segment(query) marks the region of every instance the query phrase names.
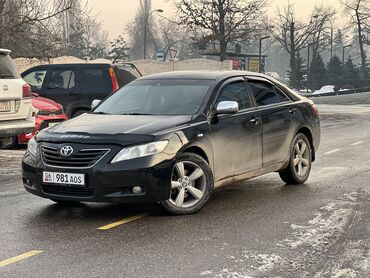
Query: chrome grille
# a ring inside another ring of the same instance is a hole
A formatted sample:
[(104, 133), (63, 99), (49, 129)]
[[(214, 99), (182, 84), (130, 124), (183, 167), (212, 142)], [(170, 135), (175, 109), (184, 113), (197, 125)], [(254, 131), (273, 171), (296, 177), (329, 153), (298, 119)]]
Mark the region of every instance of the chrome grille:
[(47, 146), (42, 146), (41, 149), (42, 156), (42, 160), (45, 165), (60, 168), (91, 168), (109, 152), (109, 149), (82, 149), (77, 152), (70, 157), (63, 157), (61, 156), (58, 148)]

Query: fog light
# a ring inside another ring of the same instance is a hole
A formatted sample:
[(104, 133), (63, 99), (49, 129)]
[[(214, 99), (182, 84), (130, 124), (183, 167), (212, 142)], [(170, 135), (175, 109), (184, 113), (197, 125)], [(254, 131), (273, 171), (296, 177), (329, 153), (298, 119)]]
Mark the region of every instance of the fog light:
[(132, 191), (135, 195), (136, 194), (142, 193), (142, 188), (139, 186), (136, 186), (132, 187)]

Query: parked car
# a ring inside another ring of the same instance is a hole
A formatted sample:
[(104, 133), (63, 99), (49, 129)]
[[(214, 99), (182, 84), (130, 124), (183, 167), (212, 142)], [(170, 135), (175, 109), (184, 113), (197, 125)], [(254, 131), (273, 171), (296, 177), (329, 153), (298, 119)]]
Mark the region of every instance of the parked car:
[(53, 100), (63, 106), (68, 117), (72, 118), (82, 114), (90, 110), (92, 100), (97, 99), (103, 99), (113, 92), (126, 85), (142, 75), (133, 64), (89, 64), (56, 64), (37, 66), (29, 69), (21, 74), (26, 83), (31, 84), (32, 92), (36, 93), (43, 97)]
[(314, 95), (321, 95), (330, 94), (335, 92), (335, 86), (333, 85), (327, 85), (325, 86), (324, 86), (318, 90), (316, 90), (311, 94)]
[(0, 49), (0, 147), (9, 143), (12, 137), (24, 132), (28, 133), (32, 131), (34, 127), (34, 120), (32, 112), (31, 99), (31, 90), (29, 85), (25, 82), (24, 82), (19, 74), (15, 64), (10, 57), (11, 50)]
[(64, 121), (68, 120), (68, 117), (65, 115), (63, 107), (59, 104), (49, 99), (41, 97), (36, 94), (32, 99), (32, 105), (35, 111), (36, 117), (34, 130), (30, 133), (23, 133), (17, 136), (17, 143), (22, 144), (27, 144), (30, 139), (39, 131), (43, 130), (43, 129), (57, 125)]
[(320, 142), (320, 123), (317, 109), (314, 103), (269, 77), (261, 74), (245, 72), (190, 72), (159, 73), (141, 78), (124, 87), (101, 103), (91, 112), (41, 132), (30, 141), (22, 164), (24, 186), (30, 193), (62, 203), (77, 202), (150, 202), (157, 203), (170, 214), (187, 214), (196, 212), (208, 201), (214, 188), (223, 186), (272, 172), (278, 171), (283, 181), (290, 184), (301, 184), (307, 180)]

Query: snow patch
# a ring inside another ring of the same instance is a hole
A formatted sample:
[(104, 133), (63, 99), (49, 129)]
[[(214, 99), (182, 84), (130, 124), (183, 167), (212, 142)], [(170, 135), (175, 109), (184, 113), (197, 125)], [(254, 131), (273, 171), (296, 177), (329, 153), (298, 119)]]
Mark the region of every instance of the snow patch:
[(357, 277), (356, 273), (353, 269), (347, 268), (343, 269), (339, 269), (334, 273), (333, 273), (331, 277), (334, 278), (352, 278)]

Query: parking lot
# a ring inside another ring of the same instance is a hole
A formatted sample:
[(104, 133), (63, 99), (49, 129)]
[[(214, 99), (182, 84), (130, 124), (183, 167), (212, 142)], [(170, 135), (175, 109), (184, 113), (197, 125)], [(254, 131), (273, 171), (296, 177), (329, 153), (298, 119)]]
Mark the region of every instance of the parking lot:
[(370, 146), (370, 93), (340, 97), (328, 97), (318, 99), (322, 128), (322, 142), (309, 182), (300, 186), (285, 186), (276, 174), (271, 174), (232, 186), (214, 193), (210, 201), (199, 213), (188, 216), (171, 217), (163, 214), (153, 205), (95, 204), (82, 204), (77, 207), (62, 207), (52, 202), (27, 194), (21, 182), (20, 162), (25, 149), (0, 150), (0, 277), (370, 277), (370, 244), (369, 223), (370, 209), (369, 194), (370, 164), (369, 160)]

